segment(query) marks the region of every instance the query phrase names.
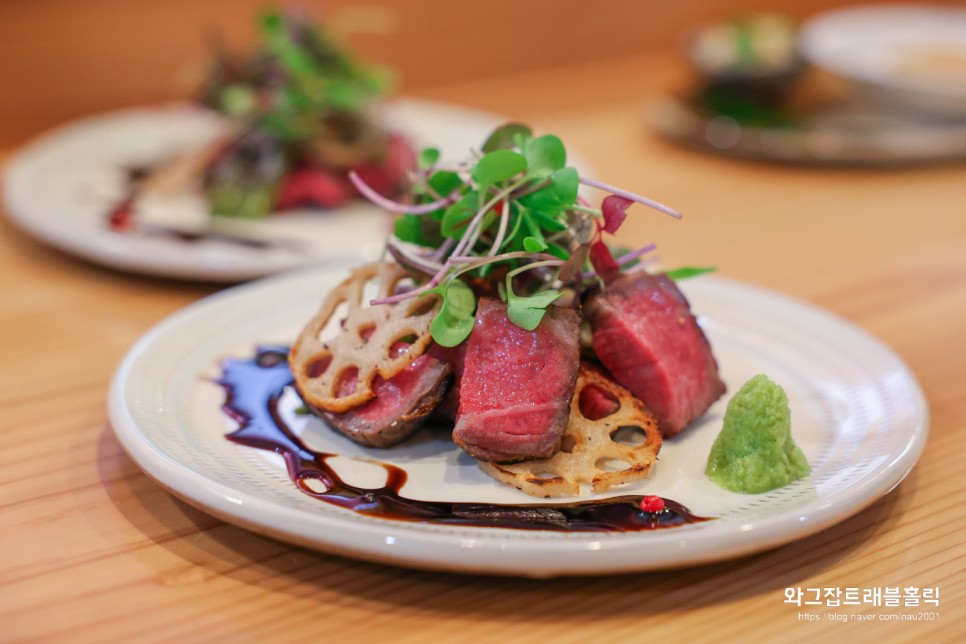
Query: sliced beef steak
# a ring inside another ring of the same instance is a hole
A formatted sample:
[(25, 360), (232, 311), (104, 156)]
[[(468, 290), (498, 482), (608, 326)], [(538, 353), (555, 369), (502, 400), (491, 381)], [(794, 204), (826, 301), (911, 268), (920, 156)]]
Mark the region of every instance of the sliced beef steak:
[(460, 385), (462, 378), (467, 342), (463, 342), (455, 347), (444, 347), (435, 343), (431, 345), (427, 352), (431, 356), (444, 363), (449, 365), (452, 373), (452, 385), (443, 400), (433, 412), (432, 419), (446, 423), (455, 423), (459, 407)]
[(453, 438), (467, 453), (481, 461), (502, 462), (549, 457), (559, 450), (561, 436), (568, 422), (571, 400), (574, 394), (579, 364), (578, 340), (580, 317), (573, 309), (550, 306), (536, 331), (528, 331), (515, 325), (508, 319), (506, 305), (493, 299), (480, 298), (474, 329), (468, 339), (459, 396), (459, 407)]
[(587, 301), (584, 312), (593, 329), (593, 347), (596, 355), (617, 381), (645, 403), (657, 417), (663, 436), (669, 437), (679, 433), (725, 392), (725, 386), (718, 374), (718, 369), (709, 343), (690, 310), (689, 303), (673, 281), (664, 274), (656, 275), (641, 272), (617, 279)]
[(356, 442), (368, 446), (387, 447), (402, 441), (420, 427), (443, 399), (448, 389), (451, 370), (449, 365), (427, 354), (423, 354), (401, 372), (387, 381), (377, 376), (373, 383), (374, 399), (363, 405), (344, 413), (333, 413), (322, 410), (313, 410), (327, 420), (332, 427)]

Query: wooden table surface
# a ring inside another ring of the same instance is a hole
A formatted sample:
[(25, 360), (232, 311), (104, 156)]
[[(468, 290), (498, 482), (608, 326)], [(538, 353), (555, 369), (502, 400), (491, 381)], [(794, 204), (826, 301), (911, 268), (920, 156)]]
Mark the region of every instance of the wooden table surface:
[[(649, 214), (631, 217), (621, 234), (629, 244), (655, 241), (673, 264), (714, 264), (722, 275), (774, 288), (834, 312), (888, 343), (907, 363), (925, 390), (931, 416), (928, 444), (917, 466), (897, 489), (852, 518), (811, 537), (762, 554), (700, 567), (651, 574), (536, 580), (434, 573), (348, 560), (280, 543), (224, 523), (172, 497), (143, 475), (116, 441), (106, 418), (106, 392), (112, 372), (130, 345), (156, 321), (219, 287), (125, 275), (69, 258), (28, 238), (5, 222), (0, 240), (0, 398), (4, 421), (0, 459), (0, 640), (32, 639), (77, 641), (274, 640), (368, 641), (369, 637), (408, 641), (780, 641), (841, 637), (895, 641), (959, 641), (966, 632), (964, 482), (966, 399), (966, 164), (881, 170), (805, 168), (731, 161), (674, 147), (656, 136), (641, 119), (681, 72), (670, 54), (652, 54), (421, 90), (417, 96), (490, 109), (559, 134), (595, 168), (598, 177), (672, 204), (686, 214), (680, 222)], [(784, 588), (897, 587), (940, 589), (939, 607), (889, 609), (868, 605), (840, 611), (872, 616), (872, 622), (803, 621), (802, 609), (784, 603)], [(938, 614), (926, 621), (883, 621), (881, 615)]]

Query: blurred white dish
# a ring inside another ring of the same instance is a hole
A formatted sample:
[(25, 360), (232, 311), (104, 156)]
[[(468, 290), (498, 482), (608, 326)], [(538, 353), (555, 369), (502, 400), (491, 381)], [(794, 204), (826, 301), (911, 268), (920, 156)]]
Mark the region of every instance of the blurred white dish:
[(966, 118), (966, 9), (918, 5), (886, 5), (848, 8), (822, 14), (805, 23), (800, 32), (800, 53), (812, 64), (848, 81), (861, 94), (877, 102), (944, 118)]
[(691, 103), (670, 99), (656, 106), (647, 120), (660, 132), (671, 139), (703, 151), (730, 157), (795, 164), (839, 166), (894, 166), (953, 161), (966, 158), (966, 121), (913, 117), (908, 114), (849, 103), (832, 104), (816, 110), (791, 125), (770, 127), (742, 124), (727, 116), (711, 114)]
[[(191, 238), (173, 235), (119, 234), (109, 228), (106, 218), (124, 192), (120, 191), (128, 168), (150, 164), (180, 152), (202, 146), (223, 131), (224, 123), (216, 114), (187, 104), (129, 109), (91, 117), (58, 128), (23, 148), (8, 161), (4, 175), (4, 199), (9, 219), (29, 235), (60, 250), (115, 269), (176, 278), (228, 282), (241, 281), (309, 264), (354, 261), (379, 254), (391, 223), (383, 212), (361, 200), (334, 211), (294, 211), (262, 220), (221, 222), (216, 235)], [(440, 149), (444, 158), (464, 158), (468, 149), (480, 147), (490, 130), (504, 121), (497, 115), (452, 105), (401, 98), (386, 106), (386, 117), (390, 125), (408, 137), (415, 150), (431, 145)], [(171, 213), (174, 222), (191, 224), (200, 205), (187, 196), (183, 203), (168, 205), (185, 211)]]

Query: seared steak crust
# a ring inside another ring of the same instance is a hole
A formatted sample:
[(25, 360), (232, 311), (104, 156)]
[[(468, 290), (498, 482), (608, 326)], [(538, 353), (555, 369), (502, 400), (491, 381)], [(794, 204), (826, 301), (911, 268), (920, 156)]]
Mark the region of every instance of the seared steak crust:
[(411, 365), (389, 380), (384, 380), (377, 376), (373, 383), (374, 399), (363, 405), (344, 413), (333, 413), (314, 408), (314, 412), (325, 418), (332, 427), (356, 442), (367, 446), (388, 447), (402, 441), (422, 425), (445, 396), (451, 381), (449, 365), (425, 354), (415, 360)]
[(460, 394), (460, 384), (462, 380), (463, 368), (465, 358), (467, 343), (463, 342), (454, 347), (446, 347), (436, 344), (432, 344), (427, 351), (428, 355), (450, 366), (452, 373), (452, 385), (441, 402), (432, 413), (432, 419), (441, 423), (454, 424), (458, 413)]

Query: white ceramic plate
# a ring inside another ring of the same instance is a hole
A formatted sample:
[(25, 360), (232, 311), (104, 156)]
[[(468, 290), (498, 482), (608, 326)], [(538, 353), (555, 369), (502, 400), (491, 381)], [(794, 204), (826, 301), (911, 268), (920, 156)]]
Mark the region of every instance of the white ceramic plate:
[[(914, 465), (926, 441), (928, 413), (914, 376), (887, 347), (844, 321), (804, 303), (753, 286), (713, 277), (694, 278), (682, 284), (710, 339), (731, 393), (755, 373), (765, 373), (785, 387), (790, 399), (794, 436), (813, 466), (812, 476), (762, 496), (727, 493), (707, 480), (702, 471), (712, 442), (720, 428), (725, 401), (718, 401), (700, 422), (666, 443), (650, 479), (615, 494), (654, 494), (673, 499), (714, 520), (670, 529), (624, 533), (579, 533), (448, 526), (381, 519), (345, 510), (302, 494), (290, 480), (278, 455), (232, 443), (224, 436), (238, 427), (220, 410), (226, 395), (211, 379), (218, 376), (221, 359), (251, 357), (257, 345), (290, 342), (324, 295), (348, 270), (328, 268), (277, 276), (224, 291), (192, 305), (163, 321), (135, 345), (117, 370), (110, 394), (110, 417), (118, 440), (146, 473), (177, 496), (225, 520), (280, 539), (337, 554), (414, 567), (528, 576), (629, 572), (703, 563), (755, 552), (808, 536), (855, 514), (895, 487)], [(294, 413), (300, 402), (290, 391), (282, 399), (282, 416), (311, 448), (348, 457), (338, 459), (340, 474), (350, 481), (382, 471), (357, 459), (373, 459), (403, 467), (410, 475), (402, 495), (415, 499), (525, 504), (536, 500), (490, 479), (451, 443), (422, 431), (403, 446), (382, 450), (361, 448), (327, 428), (319, 419)]]
[(966, 118), (966, 11), (962, 8), (915, 5), (886, 5), (844, 8), (821, 14), (806, 23), (800, 32), (800, 51), (811, 63), (851, 82), (855, 88), (880, 102), (935, 116)]
[[(122, 194), (125, 168), (148, 164), (203, 145), (223, 131), (224, 123), (213, 113), (187, 105), (127, 109), (78, 121), (46, 134), (14, 155), (5, 167), (4, 194), (8, 216), (21, 229), (38, 240), (92, 262), (127, 271), (187, 279), (234, 282), (310, 264), (341, 262), (373, 257), (381, 251), (390, 221), (376, 208), (361, 201), (332, 212), (297, 211), (258, 222), (237, 222), (231, 233), (278, 243), (270, 248), (249, 247), (212, 238), (189, 242), (169, 237), (117, 234), (109, 229), (105, 219)], [(489, 131), (504, 120), (500, 116), (451, 105), (406, 99), (386, 105), (386, 121), (408, 137), (415, 149), (430, 145), (440, 148), (444, 158), (461, 159), (470, 148), (479, 148)]]

